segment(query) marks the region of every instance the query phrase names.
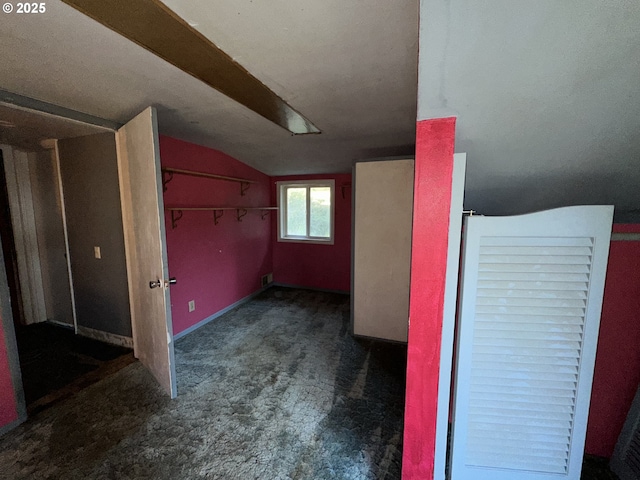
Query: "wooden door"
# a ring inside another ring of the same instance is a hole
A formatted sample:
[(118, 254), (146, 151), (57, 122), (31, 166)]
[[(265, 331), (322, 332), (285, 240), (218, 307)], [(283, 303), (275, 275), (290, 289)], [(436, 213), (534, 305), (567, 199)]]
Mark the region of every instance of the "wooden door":
[(581, 469), (613, 213), (611, 206), (579, 206), (512, 217), (470, 217), (466, 221), (458, 339), (450, 478), (454, 480), (540, 480), (552, 478), (579, 480)]
[(173, 398), (177, 395), (173, 340), (170, 305), (166, 244), (156, 110), (149, 107), (121, 128), (116, 135), (127, 267), (134, 348), (135, 356), (147, 367), (167, 393)]
[(355, 163), (355, 186), (353, 246), (353, 333), (357, 335), (403, 342), (407, 342), (409, 308), (409, 295), (413, 201), (414, 159)]

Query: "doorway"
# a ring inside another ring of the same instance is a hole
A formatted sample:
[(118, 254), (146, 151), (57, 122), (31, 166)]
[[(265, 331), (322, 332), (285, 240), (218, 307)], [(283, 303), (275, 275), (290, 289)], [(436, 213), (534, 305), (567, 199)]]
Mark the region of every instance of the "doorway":
[(0, 107), (3, 124), (11, 124), (11, 129), (1, 131), (2, 157), (0, 164), (0, 237), (2, 241), (20, 369), (27, 412), (32, 414), (72, 394), (133, 361), (131, 349), (121, 345), (112, 345), (102, 340), (79, 335), (75, 309), (76, 304), (72, 288), (70, 255), (59, 159), (55, 138), (75, 137), (103, 131), (86, 125), (72, 125), (69, 121), (39, 114)]

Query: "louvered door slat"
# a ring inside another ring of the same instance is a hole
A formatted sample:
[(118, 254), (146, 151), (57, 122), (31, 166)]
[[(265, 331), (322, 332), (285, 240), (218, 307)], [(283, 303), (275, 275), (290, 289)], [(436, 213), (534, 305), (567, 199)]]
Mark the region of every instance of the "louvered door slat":
[(511, 306), (507, 307), (506, 305), (477, 305), (476, 309), (478, 313), (485, 314), (499, 314), (511, 316), (530, 315), (549, 316), (567, 316), (584, 318), (584, 308), (578, 307), (548, 306)]
[(561, 379), (556, 376), (554, 376), (553, 380), (539, 380), (528, 378), (514, 378), (507, 375), (499, 375), (500, 371), (494, 376), (484, 375), (483, 372), (477, 372), (477, 374), (472, 378), (471, 385), (496, 385), (512, 387), (528, 387), (541, 388), (548, 387), (562, 389), (576, 389), (576, 380), (568, 379)]
[(507, 407), (488, 407), (484, 406), (470, 406), (469, 412), (475, 415), (481, 415), (514, 417), (532, 419), (557, 420), (561, 421), (565, 419), (565, 414), (568, 409), (556, 411), (555, 412), (548, 408), (536, 410), (530, 408), (516, 408), (512, 405), (508, 405)]
[[(542, 222), (530, 228), (505, 227), (509, 219), (470, 219), (468, 225), (462, 291), (460, 339), (454, 422), (452, 461), (452, 480), (535, 480), (545, 478), (550, 474), (578, 480), (580, 468), (574, 464), (581, 453), (575, 443), (584, 442), (585, 406), (588, 402), (594, 353), (594, 321), (596, 337), (603, 282), (608, 239), (607, 220), (599, 220), (592, 229), (586, 215), (583, 223), (588, 227), (573, 233), (564, 223), (557, 231), (549, 231), (554, 222)], [(530, 215), (538, 220), (554, 211)], [(562, 218), (572, 209), (559, 209)], [(593, 292), (598, 292), (594, 309)], [(485, 222), (495, 228), (481, 228)], [(515, 217), (521, 224), (524, 217)], [(587, 371), (585, 375), (585, 350)]]
[[(578, 264), (558, 265), (554, 263), (538, 264), (512, 264), (490, 263), (484, 263), (478, 266), (479, 271), (484, 273), (503, 272), (513, 274), (544, 273), (548, 274), (555, 273), (559, 273), (563, 275), (570, 274), (584, 274), (588, 273), (588, 268), (583, 264)], [(556, 277), (561, 279), (561, 276)]]
[(547, 404), (539, 407), (534, 404), (516, 400), (495, 400), (491, 405), (491, 407), (487, 407), (487, 402), (477, 399), (469, 402), (469, 408), (491, 408), (500, 409), (504, 411), (513, 410), (519, 411), (544, 412), (562, 412), (564, 413), (572, 411), (572, 406), (558, 405)]
[(520, 298), (524, 299), (529, 298), (551, 299), (555, 298), (578, 299), (584, 301), (586, 298), (586, 283), (579, 288), (569, 289), (563, 289), (561, 285), (553, 285), (549, 282), (540, 282), (540, 288), (534, 289), (519, 288), (498, 286), (491, 286), (478, 289), (478, 297), (497, 298)]
[(574, 332), (558, 331), (530, 330), (532, 329), (514, 331), (505, 329), (503, 325), (499, 325), (497, 329), (494, 325), (485, 326), (482, 322), (478, 322), (477, 329), (477, 335), (478, 339), (485, 338), (489, 339), (522, 340), (533, 340), (554, 341), (554, 340), (563, 341), (580, 342), (582, 339), (582, 333), (577, 326), (576, 328), (578, 331)]
[[(532, 419), (527, 415), (511, 416), (507, 415), (495, 416), (472, 414), (473, 423), (524, 435), (528, 432), (566, 434), (570, 436), (573, 424), (576, 390), (575, 384), (565, 388), (557, 388), (557, 384), (533, 383), (529, 385), (495, 385), (496, 382), (483, 382), (479, 366), (474, 364), (471, 369), (470, 396), (471, 401), (477, 395), (504, 401), (521, 397), (528, 403), (536, 404), (539, 413), (545, 405), (559, 403), (570, 408), (552, 419)], [(474, 356), (480, 355), (482, 361), (494, 361), (493, 368), (498, 374), (512, 370), (513, 356), (530, 356), (544, 370), (554, 369), (556, 358), (566, 359), (573, 365), (578, 366), (582, 344), (582, 333), (572, 340), (542, 339), (520, 332), (517, 321), (499, 325), (500, 333), (491, 330), (491, 322), (483, 321), (483, 328), (474, 330), (472, 351)], [(588, 282), (584, 282), (581, 289), (561, 290), (562, 282), (553, 290), (521, 290), (517, 292), (499, 286), (476, 289), (476, 307), (491, 306), (502, 308), (505, 314), (517, 315), (523, 307), (561, 310), (566, 309), (582, 314), (575, 316), (577, 328), (583, 328)], [(531, 238), (528, 246), (485, 246), (480, 238), (479, 265), (491, 264), (494, 270), (500, 270), (498, 265), (578, 265), (588, 278), (591, 268), (592, 246), (550, 246), (536, 247), (536, 238)], [(515, 438), (510, 441), (512, 448), (508, 456), (501, 440), (476, 440), (470, 437), (467, 443), (467, 456), (476, 466), (510, 468), (519, 465), (527, 470), (531, 465), (530, 441), (525, 437), (519, 441)], [(566, 473), (569, 456), (569, 445), (562, 449), (551, 449), (557, 455), (554, 460), (545, 464), (544, 472)]]
[[(544, 323), (539, 323), (537, 318), (533, 318), (528, 322), (521, 322), (519, 325), (520, 332), (524, 333), (527, 332), (539, 332), (543, 334), (550, 333), (560, 333), (581, 334), (583, 330), (580, 322), (575, 322), (578, 324), (559, 324), (550, 322)], [(490, 330), (494, 332), (499, 332), (503, 330), (511, 330), (510, 322), (506, 319), (502, 319), (495, 315), (492, 319), (484, 319), (479, 316), (476, 317), (477, 324), (476, 328), (480, 331), (485, 330)], [(487, 323), (483, 323), (483, 320), (487, 320)]]
[(514, 322), (518, 322), (524, 325), (543, 324), (548, 324), (560, 327), (562, 324), (569, 325), (578, 325), (581, 329), (583, 325), (582, 315), (537, 315), (524, 313), (516, 315), (512, 314), (496, 313), (487, 313), (476, 311), (476, 321), (485, 321), (496, 322), (501, 321), (510, 324)]
[[(547, 445), (550, 449), (567, 448), (570, 444), (570, 437), (566, 434), (561, 434), (555, 435), (545, 431), (543, 434), (539, 434), (532, 432), (527, 432), (526, 436), (528, 441)], [(520, 440), (523, 436), (521, 432), (519, 432), (514, 434), (508, 431), (502, 432), (497, 432), (493, 430), (478, 428), (469, 430), (469, 437), (473, 437), (479, 440), (487, 439), (491, 439), (495, 441), (502, 441), (510, 443), (513, 439)]]
[(478, 286), (481, 288), (487, 287), (508, 288), (537, 288), (544, 285), (550, 288), (557, 288), (559, 283), (561, 283), (560, 288), (567, 290), (570, 289), (583, 289), (584, 283), (588, 281), (588, 277), (586, 273), (547, 273), (538, 271), (528, 272), (510, 272), (504, 271), (494, 272), (484, 271), (479, 274), (479, 279)]

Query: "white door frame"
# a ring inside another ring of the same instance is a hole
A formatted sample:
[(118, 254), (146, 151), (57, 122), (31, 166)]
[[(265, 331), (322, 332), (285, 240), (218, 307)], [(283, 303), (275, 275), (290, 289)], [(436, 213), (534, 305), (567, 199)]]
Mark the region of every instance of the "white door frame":
[(452, 184), (448, 244), (443, 313), (438, 390), (434, 468), (434, 480), (445, 480), (446, 459), (447, 455), (450, 404), (452, 373), (452, 365), (454, 349), (454, 337), (458, 296), (458, 286), (460, 259), (462, 226), (464, 193), (466, 169), (466, 153), (455, 153), (453, 161)]

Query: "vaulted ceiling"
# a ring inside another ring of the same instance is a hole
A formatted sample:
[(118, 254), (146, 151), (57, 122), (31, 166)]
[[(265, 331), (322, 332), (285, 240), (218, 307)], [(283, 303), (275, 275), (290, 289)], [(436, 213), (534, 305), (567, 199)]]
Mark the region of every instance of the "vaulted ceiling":
[(123, 123), (150, 104), (158, 108), (161, 133), (219, 149), (268, 174), (348, 172), (354, 159), (412, 154), (415, 135), (417, 84), (418, 3), (414, 0), (399, 5), (384, 0), (347, 2), (337, 0), (255, 1), (220, 0), (169, 1), (165, 3), (323, 131), (320, 135), (294, 136), (170, 64), (58, 0), (48, 0), (45, 14), (19, 15), (15, 13), (0, 15), (0, 88), (107, 119)]
[(522, 0), (422, 0), (419, 103), (418, 99), (418, 1), (358, 0), (353, 1), (281, 0), (164, 0), (168, 7), (225, 52), (320, 129), (321, 135), (295, 136), (60, 1), (47, 0), (45, 14), (0, 14), (0, 88), (122, 124), (150, 104), (158, 108), (161, 133), (219, 149), (270, 175), (349, 171), (355, 160), (413, 154), (416, 113), (420, 119), (454, 115), (458, 117), (456, 150), (468, 152), (466, 207), (488, 214), (510, 214), (576, 203), (614, 203), (620, 213), (640, 208), (640, 3), (629, 0), (541, 0), (533, 2)]

